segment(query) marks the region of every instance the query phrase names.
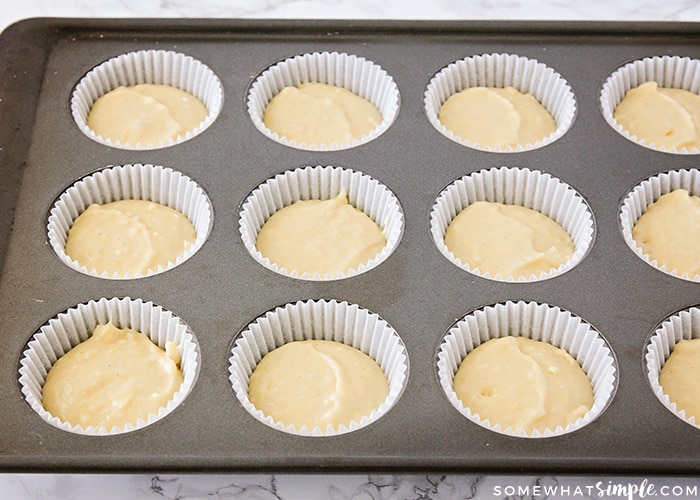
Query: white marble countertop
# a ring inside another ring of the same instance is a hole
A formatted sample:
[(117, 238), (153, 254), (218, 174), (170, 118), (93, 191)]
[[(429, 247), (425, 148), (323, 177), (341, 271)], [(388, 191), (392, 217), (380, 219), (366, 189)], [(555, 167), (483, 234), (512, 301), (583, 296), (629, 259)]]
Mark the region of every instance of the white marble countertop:
[[(0, 474), (0, 497), (4, 499), (123, 499), (158, 498), (177, 499), (216, 498), (295, 499), (299, 498), (368, 499), (509, 498), (640, 498), (654, 496), (661, 498), (695, 498), (700, 496), (700, 478), (591, 477), (563, 476), (550, 477), (451, 475), (326, 475), (212, 474), (160, 475)], [(700, 0), (661, 1), (647, 0), (385, 0), (379, 2), (372, 0), (197, 0), (24, 0), (20, 2), (4, 2), (0, 14), (0, 30), (19, 20), (30, 17), (275, 18), (360, 19), (561, 20), (700, 21)], [(603, 494), (612, 487), (616, 488), (617, 495)]]
[(114, 17), (269, 18), (366, 19), (501, 20), (511, 19), (528, 20), (615, 20), (638, 21), (700, 21), (700, 0), (678, 0), (664, 2), (657, 0), (459, 0), (200, 0), (195, 2), (183, 0), (24, 0), (20, 2), (4, 2), (0, 14), (0, 30), (17, 20), (30, 17)]

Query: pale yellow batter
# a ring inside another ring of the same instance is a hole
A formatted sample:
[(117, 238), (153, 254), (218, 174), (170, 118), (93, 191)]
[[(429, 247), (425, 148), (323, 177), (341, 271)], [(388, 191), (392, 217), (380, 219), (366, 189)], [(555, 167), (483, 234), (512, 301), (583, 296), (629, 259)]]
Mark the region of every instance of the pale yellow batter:
[(261, 229), (256, 241), (257, 250), (271, 261), (289, 272), (295, 270), (299, 273), (317, 274), (323, 277), (327, 274), (334, 276), (359, 267), (377, 256), (386, 244), (386, 239), (380, 227), (366, 214), (349, 204), (345, 192), (341, 192), (330, 200), (303, 200), (283, 208), (272, 215)]
[(116, 274), (121, 277), (127, 275), (145, 274), (150, 270), (156, 271), (159, 266), (165, 268), (169, 263), (173, 263), (194, 243), (196, 236), (194, 226), (183, 214), (171, 208), (151, 201), (141, 200), (122, 200), (102, 205), (94, 204), (89, 206), (74, 222), (68, 234), (65, 251), (68, 256), (82, 265), (101, 274), (105, 272), (110, 276)]
[(121, 86), (98, 98), (93, 105), (87, 118), (87, 126), (97, 134), (114, 142), (132, 145), (156, 145), (185, 136), (187, 132), (191, 132), (204, 121), (209, 112), (201, 101), (189, 93), (171, 86), (152, 84), (140, 84), (128, 87)]
[(629, 90), (614, 112), (614, 119), (627, 131), (648, 143), (669, 148), (696, 148), (700, 146), (700, 96), (689, 91), (678, 89), (662, 88), (655, 82), (651, 81)]
[(567, 232), (553, 220), (539, 212), (522, 206), (479, 201), (465, 208), (450, 223), (445, 234), (445, 244), (455, 257), (460, 259), (462, 263), (478, 269), (482, 273), (488, 272), (492, 276), (499, 275), (503, 278), (529, 278), (534, 274), (537, 278), (544, 272), (550, 272), (569, 260), (574, 253), (574, 244)]
[(388, 381), (383, 371), (373, 359), (359, 350), (343, 343), (320, 340), (307, 340), (291, 342), (269, 352), (258, 364), (250, 378), (249, 387), (249, 398), (252, 404), (266, 415), (286, 425), (292, 425), (299, 429), (304, 425), (310, 430), (317, 426), (324, 430), (330, 425), (335, 430), (341, 425), (347, 426), (352, 422), (359, 422), (363, 416), (368, 416), (384, 402), (389, 392)]
[(700, 339), (678, 341), (659, 373), (659, 382), (665, 394), (669, 397), (670, 401), (676, 404), (678, 410), (685, 410), (686, 418), (695, 417), (696, 423), (700, 423)]
[(700, 198), (696, 196), (690, 196), (687, 190), (677, 189), (660, 197), (656, 202), (649, 206), (645, 213), (639, 218), (632, 231), (632, 236), (637, 244), (652, 260), (656, 260), (659, 266), (664, 265), (668, 271), (674, 270), (680, 275), (686, 274), (691, 278), (700, 274)]
[(169, 342), (163, 351), (144, 334), (128, 328), (120, 329), (109, 323), (97, 326), (90, 338), (76, 346), (56, 361), (47, 376), (42, 392), (43, 406), (49, 413), (65, 422), (85, 428), (92, 426), (96, 428), (103, 426), (109, 430), (113, 427), (123, 428), (127, 423), (136, 424), (138, 419), (146, 420), (149, 414), (154, 413), (166, 405), (180, 387), (184, 379), (179, 367), (180, 357), (175, 342)]
[(556, 130), (556, 123), (550, 114), (533, 96), (523, 93), (512, 87), (499, 88), (474, 87), (463, 90), (449, 97), (441, 107), (438, 116), (441, 123), (454, 134), (462, 139), (484, 146), (501, 148), (533, 144), (546, 138)]
[(536, 430), (542, 432), (546, 429), (555, 430), (558, 425), (564, 428), (586, 414), (593, 404), (593, 391), (591, 383), (578, 363), (565, 351), (550, 344), (522, 337), (508, 336), (490, 340), (471, 351), (461, 363), (453, 382), (454, 390), (463, 405), (493, 425), (499, 424), (503, 430), (511, 426), (514, 432), (522, 430), (529, 434)]
[(264, 112), (263, 122), (270, 130), (287, 139), (317, 147), (350, 143), (355, 139), (359, 139), (368, 134), (382, 122), (382, 116), (378, 109), (369, 101), (344, 88), (320, 83), (308, 82), (295, 87), (286, 87), (270, 101)]

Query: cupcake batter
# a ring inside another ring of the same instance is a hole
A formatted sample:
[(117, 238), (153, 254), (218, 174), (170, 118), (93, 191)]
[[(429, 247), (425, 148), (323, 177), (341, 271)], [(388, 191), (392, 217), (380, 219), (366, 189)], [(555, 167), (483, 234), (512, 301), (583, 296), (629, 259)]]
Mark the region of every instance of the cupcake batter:
[(359, 139), (368, 134), (382, 122), (382, 116), (378, 109), (369, 101), (344, 88), (320, 83), (308, 82), (295, 87), (291, 86), (285, 88), (271, 100), (263, 114), (263, 122), (272, 131), (288, 140), (318, 147), (350, 143), (355, 139)]
[(108, 276), (143, 275), (150, 270), (156, 271), (160, 267), (166, 268), (169, 263), (173, 263), (194, 243), (196, 236), (194, 226), (183, 214), (171, 208), (151, 201), (141, 200), (121, 200), (103, 205), (94, 204), (89, 206), (74, 222), (68, 234), (65, 251), (68, 256), (82, 265), (101, 274), (106, 272)]
[(271, 261), (289, 272), (294, 270), (301, 274), (324, 276), (328, 275), (335, 276), (365, 264), (378, 255), (386, 244), (386, 239), (380, 227), (366, 214), (349, 204), (345, 192), (341, 191), (338, 195), (328, 200), (303, 200), (283, 208), (272, 215), (261, 229), (256, 241), (257, 250)]
[(140, 84), (128, 87), (121, 86), (98, 98), (93, 105), (87, 118), (88, 127), (103, 138), (123, 144), (136, 145), (156, 145), (185, 136), (187, 132), (191, 132), (204, 121), (209, 112), (201, 101), (187, 92), (171, 86), (155, 84)]
[(660, 266), (665, 266), (668, 271), (674, 270), (681, 276), (685, 274), (692, 278), (700, 274), (700, 197), (692, 196), (685, 189), (677, 189), (660, 197), (656, 202), (649, 206), (645, 213), (639, 218), (632, 231), (633, 238), (642, 251)]
[(135, 425), (138, 419), (146, 420), (149, 414), (154, 413), (166, 405), (181, 385), (184, 379), (179, 367), (180, 359), (176, 343), (170, 341), (163, 351), (144, 334), (128, 328), (120, 329), (110, 323), (97, 326), (90, 338), (76, 346), (56, 361), (48, 373), (42, 393), (43, 405), (48, 412), (65, 422), (85, 428), (90, 427), (122, 428), (127, 424)]
[(685, 410), (685, 418), (695, 417), (696, 423), (700, 423), (700, 376), (700, 338), (690, 340), (680, 340), (676, 345), (660, 371), (659, 382), (665, 394), (669, 397), (670, 401), (676, 404), (678, 410)]
[(555, 121), (549, 113), (533, 96), (523, 93), (512, 87), (499, 88), (473, 87), (463, 90), (449, 97), (441, 107), (438, 116), (441, 123), (455, 135), (472, 143), (495, 148), (522, 146), (533, 144), (546, 138), (556, 130)]
[(565, 351), (550, 344), (522, 337), (507, 336), (485, 342), (469, 353), (460, 365), (453, 382), (454, 390), (463, 405), (492, 425), (500, 424), (502, 430), (511, 427), (514, 432), (524, 430), (528, 435), (536, 430), (542, 432), (546, 429), (555, 430), (559, 425), (563, 428), (585, 415), (593, 405), (593, 391), (591, 383), (578, 363)]
[(317, 426), (324, 430), (329, 426), (335, 429), (342, 425), (347, 426), (352, 422), (358, 422), (380, 406), (387, 397), (389, 389), (387, 378), (377, 363), (361, 351), (343, 343), (323, 340), (307, 340), (288, 343), (268, 353), (258, 364), (250, 378), (249, 387), (249, 396), (251, 403), (265, 414), (287, 426), (292, 425), (299, 429), (305, 426), (310, 430)]
[(510, 276), (514, 279), (536, 277), (555, 269), (569, 260), (574, 252), (574, 244), (567, 232), (556, 222), (539, 212), (522, 206), (481, 201), (477, 201), (464, 209), (450, 223), (445, 234), (445, 244), (455, 257), (472, 268), (477, 268), (482, 274), (487, 272), (493, 277), (499, 275), (503, 278)]
[(654, 81), (649, 81), (629, 91), (615, 110), (613, 116), (618, 123), (631, 134), (647, 143), (671, 149), (696, 148), (700, 147), (700, 96), (692, 92), (680, 89), (662, 88)]

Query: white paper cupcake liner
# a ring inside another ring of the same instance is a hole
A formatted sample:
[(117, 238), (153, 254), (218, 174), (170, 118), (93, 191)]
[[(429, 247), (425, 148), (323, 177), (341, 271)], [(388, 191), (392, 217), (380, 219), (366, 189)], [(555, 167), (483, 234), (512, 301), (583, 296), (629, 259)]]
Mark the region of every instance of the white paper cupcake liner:
[(696, 148), (669, 149), (662, 145), (657, 145), (649, 143), (624, 129), (613, 117), (613, 113), (628, 91), (650, 81), (655, 81), (659, 87), (681, 89), (700, 94), (700, 60), (676, 56), (657, 56), (634, 61), (622, 66), (611, 74), (603, 84), (600, 94), (600, 104), (602, 113), (607, 123), (616, 131), (629, 140), (650, 149), (673, 154), (700, 154), (700, 150)]
[[(452, 405), (465, 417), (481, 426), (502, 434), (527, 438), (543, 438), (567, 434), (588, 425), (604, 412), (614, 396), (618, 383), (618, 371), (616, 359), (606, 340), (592, 326), (573, 314), (556, 306), (521, 301), (515, 302), (510, 301), (482, 308), (467, 315), (458, 321), (445, 335), (438, 350), (437, 365), (439, 383)], [(530, 434), (521, 429), (516, 432), (510, 427), (503, 429), (500, 424), (482, 418), (461, 403), (453, 388), (453, 379), (462, 361), (472, 350), (489, 340), (506, 336), (518, 336), (549, 343), (568, 352), (581, 366), (593, 386), (594, 402), (590, 410), (582, 417), (564, 428), (548, 429), (541, 433), (537, 430)]]
[[(232, 346), (229, 370), (232, 387), (238, 399), (248, 412), (259, 421), (282, 432), (304, 436), (324, 437), (349, 433), (370, 425), (382, 416), (396, 403), (406, 386), (409, 368), (407, 351), (398, 334), (388, 323), (375, 314), (354, 304), (332, 300), (310, 300), (287, 304), (268, 312), (251, 323), (237, 338)], [(248, 398), (248, 386), (250, 376), (261, 359), (269, 352), (287, 343), (302, 340), (326, 340), (340, 342), (360, 350), (375, 360), (385, 373), (389, 383), (389, 393), (385, 401), (369, 415), (346, 426), (342, 425), (334, 429), (329, 425), (325, 430), (317, 426), (309, 430), (305, 425), (299, 429), (292, 425), (286, 426), (256, 408)]]
[[(265, 267), (275, 272), (294, 278), (317, 281), (344, 279), (369, 271), (387, 259), (393, 252), (400, 242), (404, 227), (404, 217), (400, 203), (393, 193), (385, 186), (366, 174), (348, 169), (329, 166), (308, 166), (287, 171), (268, 180), (253, 191), (242, 205), (239, 222), (239, 230), (246, 249), (255, 260)], [(387, 241), (385, 246), (375, 258), (345, 273), (323, 276), (282, 268), (265, 257), (256, 248), (257, 237), (265, 222), (277, 211), (300, 200), (318, 199), (326, 200), (334, 197), (343, 190), (347, 193), (349, 204), (363, 212), (379, 225)]]
[[(576, 100), (572, 89), (563, 77), (552, 69), (536, 60), (509, 54), (486, 54), (470, 57), (451, 63), (435, 75), (427, 85), (424, 95), (424, 109), (431, 124), (441, 133), (450, 139), (463, 145), (475, 149), (494, 152), (520, 152), (540, 148), (554, 142), (566, 133), (573, 123), (576, 113)], [(441, 123), (438, 117), (440, 108), (449, 97), (467, 88), (477, 87), (501, 88), (511, 86), (520, 91), (536, 98), (552, 116), (556, 124), (556, 130), (547, 137), (534, 143), (503, 148), (480, 144), (454, 134)]]
[(678, 408), (664, 392), (659, 382), (660, 371), (676, 345), (681, 340), (690, 340), (700, 338), (700, 310), (697, 306), (680, 311), (666, 318), (652, 333), (647, 341), (645, 355), (645, 362), (648, 380), (655, 395), (664, 406), (677, 417), (696, 428), (700, 428), (700, 422), (697, 422), (694, 416), (686, 416), (685, 410)]
[[(171, 51), (157, 50), (146, 50), (123, 54), (108, 60), (89, 71), (80, 81), (74, 90), (71, 101), (71, 110), (74, 121), (82, 132), (94, 141), (116, 148), (134, 150), (157, 149), (174, 145), (190, 139), (201, 133), (209, 127), (217, 117), (223, 105), (223, 86), (220, 80), (211, 69), (199, 61), (189, 56)], [(138, 84), (161, 84), (179, 88), (198, 98), (208, 110), (208, 116), (195, 129), (178, 138), (169, 140), (165, 143), (153, 144), (136, 144), (122, 143), (98, 135), (87, 126), (87, 118), (94, 102), (100, 97), (120, 86), (133, 86)]]
[(668, 268), (649, 255), (644, 253), (641, 247), (637, 245), (632, 235), (632, 231), (637, 222), (647, 209), (663, 195), (678, 189), (684, 189), (694, 196), (700, 196), (700, 170), (688, 169), (682, 169), (661, 173), (645, 180), (633, 188), (622, 201), (620, 212), (620, 224), (623, 237), (629, 248), (642, 260), (653, 267), (667, 274), (687, 281), (700, 282), (700, 275), (690, 276), (686, 273), (680, 275), (677, 270)]
[[(28, 342), (20, 360), (19, 379), (21, 391), (30, 407), (48, 424), (71, 433), (94, 436), (115, 435), (139, 430), (161, 419), (170, 413), (185, 399), (192, 389), (199, 373), (200, 360), (199, 348), (196, 338), (188, 326), (174, 314), (152, 303), (126, 297), (96, 300), (81, 304), (60, 314), (41, 327)], [(176, 342), (181, 359), (180, 368), (184, 376), (182, 385), (165, 407), (160, 408), (156, 414), (151, 413), (145, 420), (139, 419), (137, 423), (109, 429), (103, 426), (98, 428), (91, 426), (86, 428), (62, 421), (45, 410), (42, 403), (42, 390), (47, 374), (55, 362), (69, 350), (90, 337), (96, 326), (110, 321), (120, 328), (130, 328), (145, 334), (156, 344), (164, 349), (167, 342)]]
[(477, 201), (495, 202), (512, 205), (520, 205), (537, 211), (551, 218), (564, 228), (572, 239), (575, 247), (574, 254), (567, 262), (548, 272), (543, 272), (540, 276), (518, 277), (517, 282), (530, 282), (543, 280), (563, 274), (577, 265), (587, 254), (593, 244), (595, 232), (595, 226), (593, 214), (587, 203), (573, 188), (546, 173), (525, 168), (502, 167), (482, 170), (463, 177), (451, 184), (440, 193), (433, 205), (430, 218), (430, 229), (433, 240), (439, 251), (453, 264), (473, 274), (492, 280), (511, 282), (517, 281), (511, 276), (492, 275), (468, 264), (464, 263), (449, 250), (444, 240), (447, 228), (456, 215), (469, 205)]
[[(344, 53), (315, 52), (288, 58), (272, 66), (263, 72), (251, 86), (247, 100), (247, 105), (250, 116), (257, 129), (266, 136), (275, 141), (290, 147), (305, 150), (340, 150), (358, 146), (376, 138), (385, 132), (394, 121), (398, 113), (400, 100), (399, 90), (392, 77), (378, 65), (361, 57)], [(382, 116), (382, 122), (368, 134), (349, 143), (325, 145), (319, 147), (289, 140), (270, 130), (263, 122), (263, 114), (270, 100), (286, 87), (308, 82), (321, 83), (344, 88), (369, 101), (377, 107)]]
[[(212, 206), (208, 197), (201, 187), (188, 177), (172, 169), (154, 165), (132, 164), (105, 168), (87, 176), (76, 182), (57, 199), (49, 213), (47, 229), (49, 243), (62, 262), (81, 273), (101, 278), (114, 280), (139, 278), (161, 273), (183, 263), (193, 255), (202, 247), (208, 236), (212, 226), (213, 218)], [(195, 242), (174, 262), (165, 267), (159, 267), (144, 274), (124, 275), (101, 273), (82, 265), (68, 256), (65, 251), (68, 233), (76, 218), (92, 203), (103, 204), (126, 199), (136, 199), (153, 201), (177, 210), (186, 216), (194, 226), (196, 233)]]

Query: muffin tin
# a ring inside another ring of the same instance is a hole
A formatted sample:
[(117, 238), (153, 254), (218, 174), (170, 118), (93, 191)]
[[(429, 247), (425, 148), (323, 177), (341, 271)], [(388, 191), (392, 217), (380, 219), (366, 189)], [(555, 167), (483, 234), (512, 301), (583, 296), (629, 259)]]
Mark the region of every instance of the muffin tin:
[[(628, 62), (660, 54), (700, 59), (700, 33), (694, 24), (551, 23), (183, 20), (75, 20), (33, 19), (11, 26), (0, 37), (1, 157), (0, 172), (0, 336), (0, 468), (4, 471), (275, 471), (298, 472), (415, 471), (593, 473), (612, 470), (638, 474), (698, 474), (700, 431), (668, 410), (651, 389), (644, 357), (651, 332), (665, 319), (700, 302), (699, 284), (664, 273), (641, 260), (625, 243), (619, 217), (622, 200), (639, 182), (665, 171), (697, 168), (698, 155), (674, 155), (639, 146), (612, 129), (602, 115), (599, 97), (605, 78)], [(18, 383), (20, 359), (34, 333), (58, 314), (90, 301), (123, 296), (154, 303), (183, 320), (198, 341), (200, 370), (188, 396), (171, 412), (144, 428), (113, 436), (82, 436), (47, 424), (27, 403)], [(567, 311), (591, 325), (607, 341), (620, 369), (611, 403), (589, 424), (564, 434), (535, 440), (500, 434), (470, 421), (453, 407), (438, 381), (437, 359), (440, 343), (450, 328), (472, 311), (513, 300), (545, 304)], [(236, 337), (267, 311), (302, 300), (332, 300), (355, 305), (376, 315), (393, 327), (406, 348), (409, 369), (405, 388), (388, 412), (368, 425), (337, 436), (300, 436), (282, 432), (253, 418), (238, 399), (229, 379), (230, 358)], [(63, 264), (48, 243), (47, 222), (52, 203), (77, 180), (108, 165), (153, 164), (181, 172), (202, 187), (212, 204), (213, 224), (203, 247), (175, 268), (136, 280), (108, 280), (83, 274)], [(571, 187), (589, 206), (596, 224), (592, 246), (577, 265), (544, 281), (517, 283), (484, 279), (454, 265), (437, 249), (430, 230), (430, 209), (444, 188), (469, 173), (502, 166), (543, 171)], [(300, 280), (266, 269), (249, 254), (239, 232), (239, 214), (248, 195), (277, 174), (305, 166), (334, 166), (362, 172), (386, 186), (398, 198), (404, 217), (403, 234), (391, 256), (366, 272), (340, 280)], [(92, 69), (115, 56), (147, 49), (177, 51), (204, 63), (223, 85), (222, 109), (205, 131), (181, 143), (152, 150), (127, 150), (91, 141), (72, 120), (70, 101), (77, 83)], [(381, 135), (355, 147), (333, 151), (311, 151), (289, 147), (261, 134), (247, 111), (248, 90), (262, 72), (288, 57), (324, 51), (356, 55), (379, 65), (395, 81), (401, 97), (397, 117)], [(424, 109), (424, 93), (431, 78), (456, 60), (483, 54), (513, 54), (543, 63), (564, 77), (576, 98), (576, 114), (570, 128), (555, 141), (533, 150), (503, 153), (476, 150), (450, 140), (432, 126)]]

